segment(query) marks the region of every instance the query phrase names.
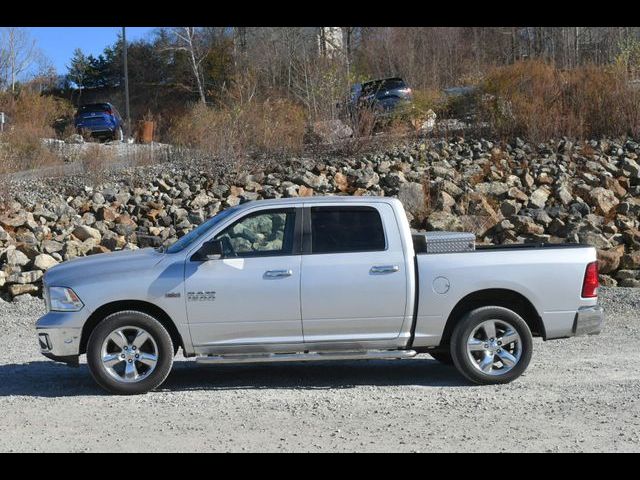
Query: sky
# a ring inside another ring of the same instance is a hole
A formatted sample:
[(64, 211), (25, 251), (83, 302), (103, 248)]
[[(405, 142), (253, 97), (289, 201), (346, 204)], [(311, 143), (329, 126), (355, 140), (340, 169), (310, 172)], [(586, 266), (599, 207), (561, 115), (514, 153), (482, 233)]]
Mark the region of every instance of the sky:
[[(52, 63), (58, 74), (66, 74), (68, 65), (75, 49), (79, 48), (87, 55), (91, 54), (95, 56), (103, 52), (104, 48), (115, 43), (118, 35), (121, 31), (121, 27), (31, 27), (27, 29), (36, 40), (38, 46)], [(126, 27), (127, 41), (137, 40), (149, 36), (156, 27)]]

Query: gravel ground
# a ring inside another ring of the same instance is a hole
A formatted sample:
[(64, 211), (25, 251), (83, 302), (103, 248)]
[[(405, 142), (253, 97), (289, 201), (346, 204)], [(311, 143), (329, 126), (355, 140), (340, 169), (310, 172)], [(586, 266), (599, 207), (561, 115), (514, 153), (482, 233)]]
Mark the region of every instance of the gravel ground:
[(602, 289), (601, 299), (607, 313), (607, 324), (602, 335), (547, 342), (535, 341), (533, 359), (526, 374), (510, 385), (485, 387), (468, 385), (452, 367), (443, 366), (425, 355), (411, 360), (241, 366), (200, 366), (180, 357), (162, 390), (135, 397), (108, 396), (95, 386), (84, 363), (78, 370), (48, 361), (38, 353), (32, 325), (44, 309), (40, 300), (0, 304), (0, 432), (0, 451), (479, 451), (640, 451), (640, 352), (639, 289)]

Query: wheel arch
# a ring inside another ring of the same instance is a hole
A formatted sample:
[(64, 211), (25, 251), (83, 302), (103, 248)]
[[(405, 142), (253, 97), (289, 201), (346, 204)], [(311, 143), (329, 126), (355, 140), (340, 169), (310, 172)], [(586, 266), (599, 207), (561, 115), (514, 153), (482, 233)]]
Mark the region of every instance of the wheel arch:
[(175, 324), (169, 315), (161, 308), (149, 302), (137, 300), (121, 300), (108, 303), (101, 306), (92, 313), (83, 326), (80, 344), (80, 354), (86, 353), (87, 346), (90, 335), (98, 324), (108, 316), (119, 311), (132, 310), (141, 312), (150, 315), (160, 322), (167, 330), (176, 350), (180, 347), (184, 348), (184, 342)]
[(486, 289), (473, 292), (462, 298), (455, 306), (449, 315), (447, 319), (441, 340), (440, 346), (448, 345), (450, 341), (452, 333), (456, 325), (462, 318), (465, 314), (477, 308), (487, 306), (497, 306), (507, 308), (520, 315), (527, 324), (533, 335), (539, 337), (546, 338), (546, 334), (543, 321), (537, 310), (529, 300), (522, 294), (512, 290), (495, 288), (493, 289)]

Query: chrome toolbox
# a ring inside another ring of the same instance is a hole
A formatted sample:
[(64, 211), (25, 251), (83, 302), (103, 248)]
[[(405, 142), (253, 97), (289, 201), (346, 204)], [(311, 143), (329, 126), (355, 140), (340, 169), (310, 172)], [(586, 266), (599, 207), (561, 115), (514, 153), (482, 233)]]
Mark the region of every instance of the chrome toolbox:
[(412, 236), (416, 253), (429, 254), (470, 252), (475, 250), (475, 236), (473, 233), (461, 232), (453, 232), (431, 231), (433, 232), (415, 233)]

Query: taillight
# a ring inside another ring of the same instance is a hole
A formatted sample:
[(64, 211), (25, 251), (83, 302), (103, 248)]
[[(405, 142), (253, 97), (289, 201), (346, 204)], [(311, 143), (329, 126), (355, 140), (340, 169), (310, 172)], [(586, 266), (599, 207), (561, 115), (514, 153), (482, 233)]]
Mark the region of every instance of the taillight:
[(112, 113), (112, 111), (110, 110), (105, 110), (104, 114), (105, 112), (106, 114), (111, 115)]
[(592, 298), (597, 297), (597, 291), (599, 286), (598, 269), (598, 265), (597, 261), (588, 264), (586, 268), (583, 282), (582, 295), (583, 298)]

